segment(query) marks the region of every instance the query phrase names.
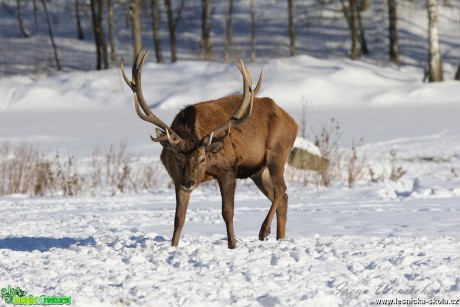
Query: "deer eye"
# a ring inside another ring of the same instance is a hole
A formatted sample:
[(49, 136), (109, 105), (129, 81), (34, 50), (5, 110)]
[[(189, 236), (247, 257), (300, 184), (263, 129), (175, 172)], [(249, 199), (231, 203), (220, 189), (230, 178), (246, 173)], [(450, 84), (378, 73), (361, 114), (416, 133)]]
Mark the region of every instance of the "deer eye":
[(206, 161), (207, 160), (203, 157), (200, 161), (200, 164), (204, 164)]

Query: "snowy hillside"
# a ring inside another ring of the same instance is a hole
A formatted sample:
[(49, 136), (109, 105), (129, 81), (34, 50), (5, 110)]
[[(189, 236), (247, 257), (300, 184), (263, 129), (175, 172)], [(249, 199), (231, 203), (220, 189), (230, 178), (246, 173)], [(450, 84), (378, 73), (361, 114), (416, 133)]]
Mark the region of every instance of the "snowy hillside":
[[(17, 287), (35, 296), (70, 296), (74, 306), (118, 305), (193, 306), (364, 306), (377, 304), (380, 299), (454, 300), (460, 298), (460, 224), (458, 220), (460, 208), (460, 130), (458, 123), (460, 88), (457, 83), (422, 84), (419, 70), (385, 68), (344, 60), (321, 60), (305, 56), (262, 61), (248, 67), (254, 78), (262, 66), (266, 77), (260, 95), (272, 97), (300, 123), (303, 104), (307, 105), (307, 137), (312, 140), (322, 123), (334, 118), (341, 124), (341, 148), (348, 148), (354, 140), (365, 137), (361, 151), (367, 155), (367, 163), (382, 177), (373, 184), (367, 174), (357, 181), (354, 190), (339, 181), (328, 188), (317, 187), (314, 183), (288, 182), (289, 206), (286, 240), (278, 242), (272, 236), (265, 243), (257, 240), (258, 231), (270, 204), (251, 182), (245, 182), (236, 190), (235, 225), (237, 249), (228, 251), (219, 193), (213, 185), (206, 185), (193, 193), (179, 248), (170, 247), (175, 205), (173, 190), (165, 184), (158, 189), (137, 193), (72, 197), (51, 196), (37, 197), (17, 194), (0, 197), (0, 269), (2, 288)], [(38, 144), (41, 149), (66, 155), (76, 154), (84, 160), (96, 146), (126, 141), (129, 150), (145, 157), (157, 158), (161, 147), (148, 139), (148, 130), (154, 128), (138, 119), (132, 104), (132, 95), (122, 83), (119, 70), (100, 72), (72, 72), (45, 78), (18, 76), (0, 80), (0, 142)], [(235, 65), (182, 61), (172, 65), (147, 64), (144, 71), (144, 93), (156, 113), (169, 123), (180, 107), (187, 104), (239, 92), (242, 83)], [(396, 181), (389, 180), (392, 162), (404, 169), (405, 174)], [(392, 159), (390, 154), (392, 150), (398, 152)]]

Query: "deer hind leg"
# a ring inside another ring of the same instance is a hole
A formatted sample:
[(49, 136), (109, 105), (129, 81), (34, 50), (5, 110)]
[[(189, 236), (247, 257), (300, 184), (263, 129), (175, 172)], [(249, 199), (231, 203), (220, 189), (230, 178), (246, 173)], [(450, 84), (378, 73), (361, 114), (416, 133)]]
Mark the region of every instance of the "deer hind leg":
[[(285, 231), (287, 215), (287, 209), (288, 197), (286, 193), (285, 194), (286, 187), (284, 183), (284, 179), (281, 175), (281, 179), (277, 179), (279, 181), (274, 181), (268, 168), (264, 168), (263, 170), (251, 177), (260, 190), (272, 203), (272, 205), (268, 214), (262, 225), (259, 235), (259, 239), (262, 240), (266, 239), (270, 233), (270, 227), (274, 212), (276, 212), (277, 218), (277, 239), (281, 239), (285, 238)], [(280, 190), (279, 188), (275, 189), (274, 182), (279, 182), (281, 180), (283, 189)]]

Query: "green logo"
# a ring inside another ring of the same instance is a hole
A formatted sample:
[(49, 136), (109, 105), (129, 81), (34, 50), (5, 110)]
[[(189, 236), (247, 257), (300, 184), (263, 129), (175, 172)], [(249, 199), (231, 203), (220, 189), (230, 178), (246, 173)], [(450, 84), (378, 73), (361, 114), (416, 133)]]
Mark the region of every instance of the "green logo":
[(7, 288), (1, 288), (1, 294), (2, 298), (7, 304), (22, 305), (71, 305), (71, 296), (47, 296), (43, 295), (39, 296), (34, 296), (32, 295), (26, 296), (27, 292), (22, 290), (21, 287), (13, 288), (9, 284)]

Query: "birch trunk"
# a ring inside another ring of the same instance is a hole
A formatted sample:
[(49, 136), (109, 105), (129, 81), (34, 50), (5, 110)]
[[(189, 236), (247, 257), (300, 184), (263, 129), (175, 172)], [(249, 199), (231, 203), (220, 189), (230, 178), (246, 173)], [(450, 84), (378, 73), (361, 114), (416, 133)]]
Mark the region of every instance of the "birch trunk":
[(437, 0), (427, 0), (428, 12), (428, 21), (429, 35), (428, 39), (429, 49), (429, 62), (428, 69), (429, 81), (434, 82), (443, 81), (442, 61), (440, 48), (439, 37), (438, 25)]

